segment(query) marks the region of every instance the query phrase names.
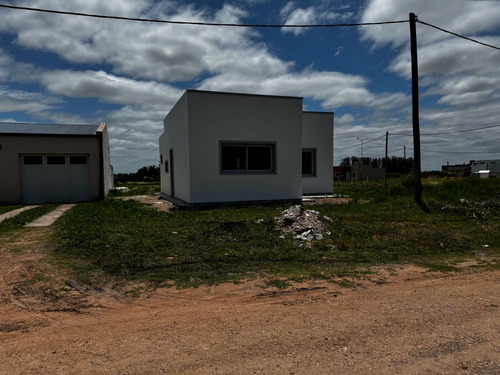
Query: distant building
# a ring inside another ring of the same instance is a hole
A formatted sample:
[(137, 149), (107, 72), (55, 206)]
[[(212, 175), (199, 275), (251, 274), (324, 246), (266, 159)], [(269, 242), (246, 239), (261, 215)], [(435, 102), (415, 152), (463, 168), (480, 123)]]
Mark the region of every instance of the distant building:
[(361, 179), (365, 181), (370, 180), (379, 180), (384, 179), (385, 175), (385, 168), (372, 167), (369, 165), (363, 165), (359, 162), (354, 162), (352, 166), (334, 166), (334, 181), (353, 181)]
[(444, 175), (445, 173), (447, 177), (466, 177), (470, 176), (471, 172), (471, 166), (472, 165), (463, 163), (464, 164), (448, 165), (442, 165), (442, 167), (441, 171)]
[(471, 170), (471, 175), (482, 175), (482, 177), (488, 176), (489, 177), (500, 177), (500, 158), (495, 160), (470, 160)]
[(351, 181), (351, 166), (334, 166), (333, 170), (334, 172), (334, 181)]

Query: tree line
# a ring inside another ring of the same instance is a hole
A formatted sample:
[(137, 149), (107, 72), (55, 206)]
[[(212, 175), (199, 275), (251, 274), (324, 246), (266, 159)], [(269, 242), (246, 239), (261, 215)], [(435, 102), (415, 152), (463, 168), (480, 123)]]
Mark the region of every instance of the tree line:
[(139, 168), (136, 172), (130, 173), (119, 173), (114, 175), (115, 179), (115, 183), (132, 182), (149, 182), (160, 181), (160, 169), (159, 165), (150, 165)]
[(394, 173), (407, 174), (413, 171), (414, 162), (413, 158), (406, 158), (394, 156), (387, 158), (377, 158), (365, 157), (361, 158), (356, 156), (350, 156), (342, 159), (340, 166), (352, 166), (356, 162), (360, 162), (364, 165), (370, 166), (374, 168), (387, 168), (387, 173)]

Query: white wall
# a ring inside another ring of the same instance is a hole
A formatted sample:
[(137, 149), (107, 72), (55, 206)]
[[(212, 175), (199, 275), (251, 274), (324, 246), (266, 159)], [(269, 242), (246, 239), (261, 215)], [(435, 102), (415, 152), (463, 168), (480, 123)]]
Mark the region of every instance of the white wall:
[[(191, 151), (190, 170), (191, 194), (190, 203), (292, 199), (300, 199), (302, 195), (301, 178), (301, 140), (302, 98), (219, 93), (196, 91), (188, 91), (189, 134), (190, 138), (189, 147)], [(275, 143), (276, 159), (276, 174), (220, 174), (220, 141), (257, 142)]]
[(500, 173), (500, 159), (493, 159), (491, 160), (478, 160), (474, 161), (471, 165), (471, 173), (479, 172), (481, 170), (490, 170), (491, 172)]
[[(161, 184), (161, 192), (168, 195), (172, 196), (171, 183), (170, 185), (172, 169), (170, 163), (170, 150), (173, 149), (174, 159), (174, 189), (175, 197), (189, 203), (191, 199), (190, 180), (190, 159), (189, 136), (188, 111), (187, 93), (186, 91), (164, 119), (164, 131), (159, 141), (161, 158), (163, 162), (160, 168)], [(168, 174), (165, 170), (165, 162), (169, 163)]]
[(316, 176), (304, 176), (302, 179), (302, 188), (304, 194), (333, 194), (333, 137), (334, 117), (333, 113), (319, 112), (304, 112), (302, 118), (302, 148), (312, 149), (316, 150)]
[(102, 140), (102, 158), (103, 188), (103, 192), (104, 198), (108, 194), (110, 189), (114, 186), (113, 168), (111, 164), (110, 155), (109, 138), (106, 124), (102, 122), (97, 130), (97, 134), (101, 134)]

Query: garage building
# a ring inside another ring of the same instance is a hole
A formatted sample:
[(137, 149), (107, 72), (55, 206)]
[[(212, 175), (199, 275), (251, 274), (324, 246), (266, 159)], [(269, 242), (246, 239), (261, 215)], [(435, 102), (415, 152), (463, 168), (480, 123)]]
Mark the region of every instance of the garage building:
[(50, 202), (65, 203), (90, 201), (104, 198), (113, 184), (113, 173), (110, 161), (109, 143), (106, 124), (94, 125), (29, 124), (21, 123), (0, 123), (0, 203), (12, 203), (35, 204)]

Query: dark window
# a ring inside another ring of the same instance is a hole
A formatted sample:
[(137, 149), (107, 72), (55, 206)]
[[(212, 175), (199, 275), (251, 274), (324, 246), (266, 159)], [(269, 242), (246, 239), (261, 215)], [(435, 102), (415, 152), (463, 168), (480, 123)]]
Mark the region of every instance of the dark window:
[(248, 149), (248, 170), (257, 170), (268, 171), (272, 170), (272, 148), (267, 145), (262, 146), (248, 146), (247, 151)]
[(240, 170), (246, 170), (246, 146), (242, 145), (237, 146), (233, 145), (222, 145), (222, 170), (233, 170), (231, 171)]
[(42, 163), (42, 156), (24, 156), (24, 164), (27, 165), (41, 165)]
[(170, 172), (169, 171), (169, 166), (168, 168), (169, 163), (168, 165), (168, 160), (165, 160), (164, 168), (166, 173)]
[(65, 163), (65, 156), (47, 156), (47, 164), (50, 165), (64, 165)]
[(160, 164), (163, 164), (163, 156), (161, 153), (160, 158)]
[(222, 172), (246, 172), (275, 172), (274, 160), (275, 146), (276, 145), (272, 144), (248, 143), (250, 144), (234, 143), (221, 143), (221, 168)]
[(75, 165), (83, 165), (87, 164), (87, 156), (70, 156), (70, 164)]
[(316, 151), (313, 149), (306, 149), (302, 150), (302, 175), (305, 176), (315, 176), (316, 174)]

